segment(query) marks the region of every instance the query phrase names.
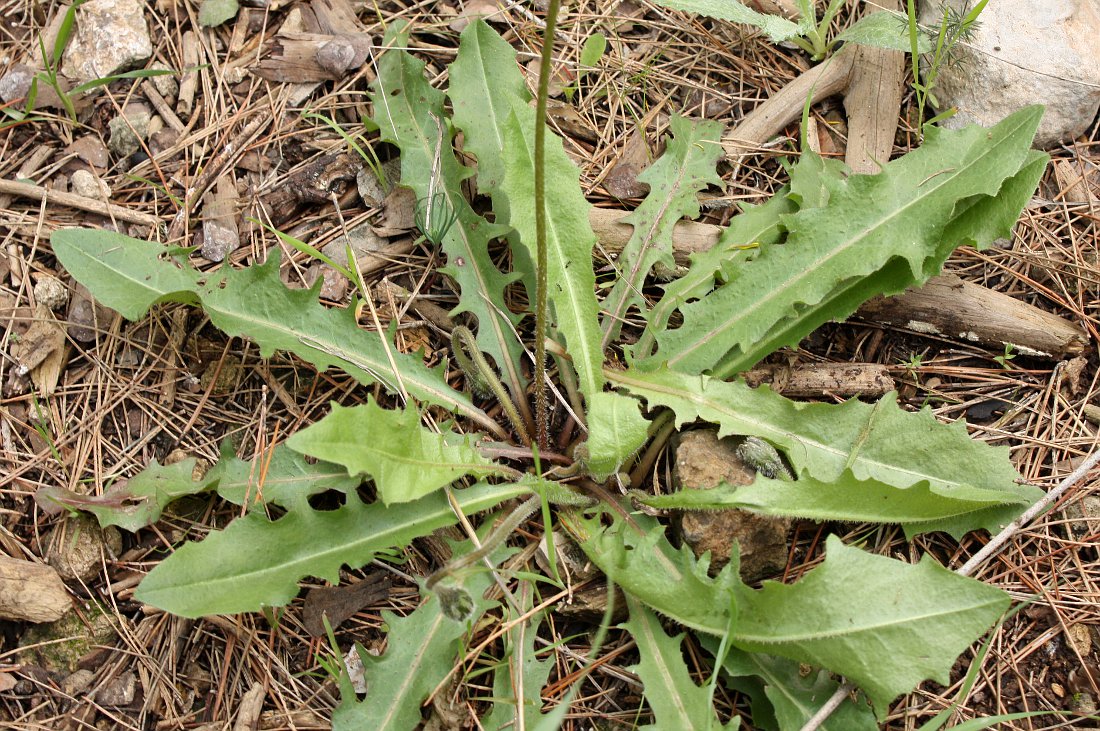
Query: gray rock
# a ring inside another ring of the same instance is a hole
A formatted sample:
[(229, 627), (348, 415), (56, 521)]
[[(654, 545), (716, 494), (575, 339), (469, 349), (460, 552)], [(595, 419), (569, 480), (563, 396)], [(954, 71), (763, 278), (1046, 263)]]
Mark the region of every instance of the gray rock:
[(135, 700), (137, 681), (134, 672), (126, 671), (99, 689), (96, 694), (96, 701), (104, 706), (113, 707), (120, 707), (127, 706)]
[(94, 679), (94, 673), (86, 669), (79, 669), (66, 677), (62, 682), (61, 686), (63, 691), (66, 695), (73, 696), (87, 689), (91, 684)]
[(124, 159), (137, 152), (141, 147), (139, 141), (147, 138), (152, 115), (148, 108), (140, 104), (129, 104), (124, 107), (123, 114), (112, 118), (108, 124), (110, 135), (108, 142), (108, 147), (111, 153), (118, 159)]
[(102, 529), (95, 519), (84, 516), (67, 518), (52, 530), (48, 537), (47, 560), (64, 580), (72, 581), (89, 582), (99, 573), (103, 562), (111, 559), (121, 553), (122, 541), (120, 532), (113, 525)]
[(86, 135), (77, 139), (66, 148), (66, 152), (74, 154), (80, 159), (97, 169), (104, 170), (110, 163), (108, 149), (97, 135)]
[(105, 200), (110, 198), (111, 193), (111, 189), (105, 182), (98, 178), (90, 171), (81, 169), (73, 172), (70, 182), (73, 192), (81, 196), (97, 200)]
[(26, 97), (35, 74), (34, 69), (24, 64), (17, 64), (0, 78), (0, 101), (9, 102)]
[[(740, 550), (742, 579), (751, 582), (773, 575), (786, 565), (788, 553), (787, 539), (792, 523), (790, 519), (764, 516), (737, 509), (716, 511), (684, 511), (679, 518), (680, 535), (698, 557), (709, 550), (712, 560), (711, 571), (717, 571), (728, 562), (733, 542), (738, 542)], [(708, 429), (681, 433), (674, 453), (677, 489), (710, 489), (724, 482), (735, 485), (751, 484), (755, 478), (755, 471), (740, 458), (737, 452), (739, 440), (734, 438), (718, 439), (716, 432)]]
[(173, 74), (168, 74), (158, 75), (150, 77), (150, 81), (158, 93), (167, 100), (174, 101), (178, 95), (179, 89), (179, 85), (174, 71), (164, 64), (160, 63), (154, 63), (149, 68), (155, 70), (172, 70)]
[[(954, 129), (974, 122), (989, 127), (1016, 110), (1038, 103), (1047, 106), (1034, 143), (1039, 147), (1050, 147), (1083, 134), (1096, 116), (1100, 103), (1100, 5), (1096, 0), (1015, 0), (1014, 2), (989, 2), (979, 18), (980, 26), (967, 43), (956, 46), (957, 62), (941, 70), (933, 90), (942, 108), (957, 107), (958, 113), (942, 124)], [(941, 0), (921, 0), (921, 22), (937, 28), (942, 14)], [(949, 5), (964, 13), (965, 0), (947, 0)]]
[(76, 11), (75, 29), (63, 57), (62, 74), (80, 83), (102, 78), (141, 66), (151, 57), (153, 49), (144, 13), (146, 4), (143, 0), (89, 0)]
[(61, 281), (52, 275), (44, 274), (38, 277), (33, 289), (34, 298), (36, 303), (45, 305), (53, 311), (58, 311), (67, 305), (69, 301), (69, 291)]

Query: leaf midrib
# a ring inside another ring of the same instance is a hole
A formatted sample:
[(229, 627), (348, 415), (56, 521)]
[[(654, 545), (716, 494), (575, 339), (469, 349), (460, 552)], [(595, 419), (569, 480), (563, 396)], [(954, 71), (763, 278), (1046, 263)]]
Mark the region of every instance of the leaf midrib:
[[(693, 343), (679, 346), (679, 352), (666, 361), (669, 366), (681, 361), (705, 345), (713, 338), (746, 321), (751, 321), (755, 312), (808, 279), (811, 285), (818, 276), (817, 270), (838, 256), (845, 253), (900, 215), (916, 207), (986, 158), (1014, 139), (1014, 133), (1026, 123), (1026, 119), (1003, 135), (996, 144), (988, 147), (965, 168), (956, 168), (956, 172), (949, 176), (942, 176), (942, 182), (937, 186), (929, 188), (925, 194), (911, 198), (909, 202), (878, 219), (872, 225), (866, 226), (853, 237), (849, 237), (848, 241), (833, 249), (822, 258), (815, 258), (811, 267), (791, 268), (792, 276), (755, 299), (749, 306), (739, 312), (737, 317), (724, 320), (719, 325), (696, 337)], [(734, 345), (743, 345), (739, 342)]]
[[(382, 530), (349, 542), (340, 543), (304, 556), (297, 556), (292, 560), (266, 565), (259, 569), (203, 580), (164, 585), (155, 589), (151, 595), (171, 595), (184, 589), (194, 592), (216, 592), (231, 583), (238, 588), (241, 581), (253, 581), (262, 584), (270, 580), (285, 583), (291, 580), (284, 578), (292, 567), (314, 566), (329, 557), (335, 557), (343, 563), (347, 556), (352, 554), (364, 545), (378, 545), (380, 550), (396, 544), (386, 536), (401, 534), (416, 526), (454, 517), (449, 505), (444, 504), (432, 513), (410, 511), (410, 516), (397, 525), (392, 522), (392, 510), (389, 514)], [(525, 493), (527, 489), (515, 485), (511, 486), (496, 486), (493, 492), (485, 490), (483, 494), (471, 498), (465, 504), (458, 498), (464, 512), (472, 513), (487, 509), (507, 499)], [(295, 569), (296, 576), (311, 575), (308, 570), (300, 573)]]
[[(847, 459), (849, 452), (830, 445), (824, 442), (812, 440), (789, 431), (773, 426), (768, 422), (757, 419), (751, 414), (734, 411), (717, 402), (691, 392), (681, 392), (665, 386), (647, 381), (631, 379), (624, 371), (613, 371), (605, 370), (605, 374), (612, 381), (630, 388), (631, 386), (688, 401), (697, 407), (702, 406), (719, 414), (729, 416), (739, 421), (758, 425), (760, 430), (755, 434), (778, 433), (803, 445), (834, 456), (839, 459)], [(926, 480), (932, 485), (941, 485), (948, 488), (965, 486), (969, 483), (956, 480), (949, 481), (940, 476), (930, 475), (881, 461), (858, 455), (853, 464), (862, 464), (877, 467), (888, 473), (912, 477), (911, 485)], [(705, 375), (696, 378), (706, 379)], [(697, 414), (702, 410), (696, 408)]]

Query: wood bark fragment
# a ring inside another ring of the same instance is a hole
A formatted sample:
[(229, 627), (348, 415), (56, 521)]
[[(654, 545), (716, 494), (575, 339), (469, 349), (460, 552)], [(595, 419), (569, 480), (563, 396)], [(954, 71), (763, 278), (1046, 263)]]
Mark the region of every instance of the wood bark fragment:
[[(844, 104), (848, 119), (848, 139), (844, 162), (856, 173), (874, 174), (891, 158), (900, 107), (904, 90), (905, 56), (902, 52), (866, 46), (857, 46)], [(884, 10), (901, 10), (901, 0), (883, 0), (880, 7)]]
[(1081, 354), (1089, 340), (1086, 332), (1073, 323), (1012, 297), (963, 280), (952, 274), (944, 274), (934, 278), (922, 287), (894, 297), (873, 299), (860, 308), (859, 316), (925, 334), (942, 335), (1000, 350), (1006, 345), (1011, 345), (1022, 354), (1042, 358), (1063, 359)]
[(72, 603), (65, 586), (55, 569), (46, 564), (0, 556), (0, 617), (6, 620), (25, 621), (37, 623), (58, 621), (71, 607)]
[(264, 684), (255, 682), (242, 697), (238, 709), (237, 717), (233, 727), (233, 731), (252, 731), (257, 728), (263, 706), (265, 695)]
[(886, 366), (872, 363), (815, 363), (791, 367), (781, 366), (766, 366), (746, 372), (743, 376), (747, 384), (753, 387), (766, 383), (775, 391), (789, 397), (819, 397), (823, 394), (830, 394), (842, 397), (864, 396), (869, 397), (879, 397), (893, 390), (895, 385)]
[[(597, 237), (599, 244), (597, 252), (601, 246), (604, 252), (617, 258), (633, 234), (633, 226), (621, 220), (627, 215), (626, 211), (610, 209), (591, 208), (589, 215), (589, 221)], [(674, 256), (678, 264), (687, 266), (691, 254), (707, 250), (715, 245), (722, 228), (715, 225), (683, 220), (676, 224), (673, 235), (674, 247)]]
[(32, 184), (0, 179), (0, 193), (18, 197), (23, 197), (38, 201), (48, 200), (49, 203), (66, 206), (107, 216), (120, 221), (155, 227), (161, 222), (158, 217), (122, 206), (84, 197), (71, 193), (49, 190), (41, 186)]
[(349, 34), (331, 35), (307, 33), (282, 34), (273, 40), (269, 55), (250, 69), (257, 75), (269, 81), (297, 83), (339, 79), (361, 66), (367, 59), (371, 43), (369, 34)]
[(787, 126), (800, 117), (807, 97), (812, 95), (812, 104), (843, 91), (848, 87), (856, 56), (856, 46), (847, 46), (829, 59), (805, 72), (789, 83), (778, 92), (755, 108), (723, 136), (722, 144), (726, 154), (732, 162), (737, 163), (744, 157), (759, 151), (761, 146)]
[(186, 70), (180, 82), (180, 87), (177, 102), (177, 110), (180, 116), (187, 118), (191, 116), (198, 85), (199, 78), (198, 74), (199, 58), (201, 50), (198, 39), (194, 31), (189, 30), (184, 33), (182, 40), (182, 66)]

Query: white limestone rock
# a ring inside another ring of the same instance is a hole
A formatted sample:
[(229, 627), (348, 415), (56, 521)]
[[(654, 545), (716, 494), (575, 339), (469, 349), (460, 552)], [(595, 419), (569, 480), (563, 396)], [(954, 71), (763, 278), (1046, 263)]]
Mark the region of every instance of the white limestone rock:
[[(933, 91), (942, 108), (957, 107), (958, 113), (941, 125), (954, 129), (974, 122), (989, 127), (1018, 109), (1038, 103), (1047, 107), (1036, 137), (1036, 147), (1050, 148), (1084, 133), (1096, 117), (1100, 103), (1100, 4), (1097, 0), (1014, 0), (988, 3), (979, 19), (980, 25), (966, 44), (957, 45), (958, 62), (942, 69)], [(942, 0), (921, 0), (921, 23), (937, 28), (942, 16)], [(965, 14), (967, 0), (947, 0), (949, 5)]]
[(62, 66), (63, 75), (79, 83), (98, 79), (139, 67), (151, 57), (153, 50), (147, 23), (144, 14), (146, 3), (142, 0), (90, 0), (77, 8), (75, 30), (65, 51)]

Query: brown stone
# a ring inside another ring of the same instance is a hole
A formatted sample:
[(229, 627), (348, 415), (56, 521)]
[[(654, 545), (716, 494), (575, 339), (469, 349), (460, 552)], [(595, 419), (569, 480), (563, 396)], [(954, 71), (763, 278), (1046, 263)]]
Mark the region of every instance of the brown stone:
[[(740, 548), (742, 580), (752, 582), (774, 575), (786, 565), (788, 554), (787, 537), (792, 523), (791, 519), (765, 516), (738, 509), (715, 511), (683, 511), (678, 520), (678, 527), (683, 540), (698, 557), (710, 551), (712, 574), (728, 563), (733, 543), (737, 542)], [(714, 430), (699, 430), (680, 433), (675, 451), (675, 474), (678, 489), (711, 489), (723, 483), (734, 485), (750, 485), (755, 479), (755, 471), (735, 454), (741, 439), (732, 437), (719, 440)]]

